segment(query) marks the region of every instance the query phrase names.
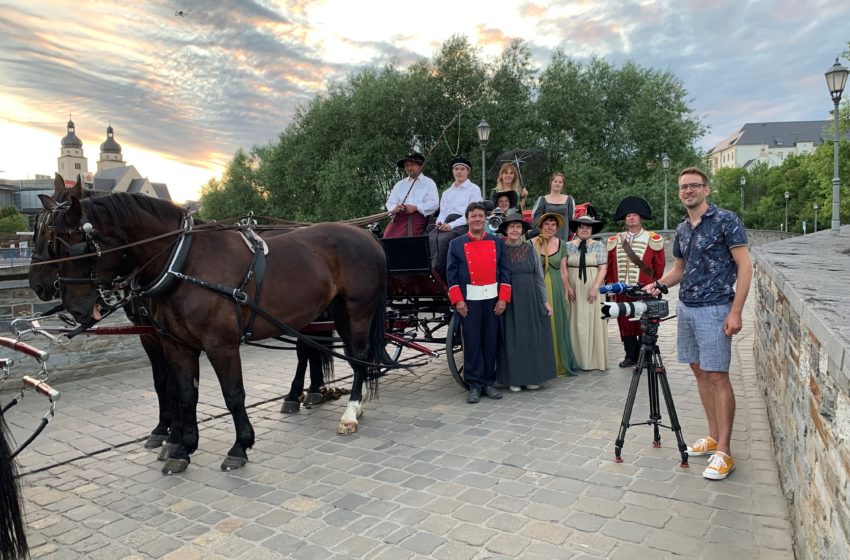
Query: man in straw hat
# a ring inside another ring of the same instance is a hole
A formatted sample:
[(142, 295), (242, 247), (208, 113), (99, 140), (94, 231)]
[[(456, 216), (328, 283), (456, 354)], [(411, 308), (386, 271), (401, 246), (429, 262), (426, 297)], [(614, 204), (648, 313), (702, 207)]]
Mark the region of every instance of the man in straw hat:
[[(624, 220), (626, 231), (610, 237), (607, 244), (608, 256), (608, 264), (605, 283), (622, 282), (631, 286), (649, 284), (663, 275), (665, 267), (664, 240), (659, 234), (642, 228), (642, 220), (648, 220), (652, 217), (650, 205), (642, 198), (635, 196), (628, 196), (621, 201), (614, 216), (614, 220)], [(622, 369), (636, 365), (640, 349), (641, 337), (640, 323), (628, 317), (618, 317), (617, 321), (626, 357), (618, 364)], [(614, 301), (619, 302), (635, 301), (625, 294), (618, 294), (613, 296)]]
[(405, 171), (407, 177), (397, 182), (394, 186), (385, 205), (392, 217), (384, 233), (385, 238), (423, 235), (427, 224), (428, 217), (439, 208), (439, 199), (436, 185), (433, 180), (421, 173), (425, 159), (423, 155), (417, 152), (413, 152), (397, 162), (397, 166)]
[(504, 254), (505, 246), (502, 238), (485, 232), (486, 209), (482, 202), (472, 202), (467, 207), (465, 217), (469, 227), (467, 233), (451, 241), (448, 253), (447, 276), (450, 302), (461, 319), (463, 335), (464, 379), (469, 386), (468, 403), (478, 403), (482, 393), (493, 400), (502, 398), (501, 393), (494, 388), (497, 346), (499, 335), (499, 318), (504, 312), (511, 299), (511, 287), (510, 270)]

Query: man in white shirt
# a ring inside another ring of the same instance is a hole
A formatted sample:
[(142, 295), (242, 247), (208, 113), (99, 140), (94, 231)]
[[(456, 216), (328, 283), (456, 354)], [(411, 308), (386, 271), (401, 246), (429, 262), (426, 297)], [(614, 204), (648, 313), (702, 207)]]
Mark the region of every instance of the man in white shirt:
[(411, 236), (423, 234), (427, 224), (428, 217), (438, 209), (439, 205), (438, 193), (435, 181), (420, 173), (425, 160), (422, 154), (414, 152), (397, 162), (398, 167), (406, 171), (407, 177), (395, 184), (386, 203), (386, 207), (393, 217), (384, 232), (384, 238)]
[(470, 203), (483, 201), (480, 187), (469, 180), (469, 176), (471, 169), (471, 162), (466, 157), (458, 156), (451, 161), (451, 165), (454, 181), (452, 185), (442, 193), (440, 204), (440, 211), (436, 222), (435, 229), (431, 232), (433, 248), (435, 240), (437, 252), (434, 270), (445, 283), (446, 272), (448, 245), (452, 239), (464, 234), (468, 231), (465, 215), (466, 209)]

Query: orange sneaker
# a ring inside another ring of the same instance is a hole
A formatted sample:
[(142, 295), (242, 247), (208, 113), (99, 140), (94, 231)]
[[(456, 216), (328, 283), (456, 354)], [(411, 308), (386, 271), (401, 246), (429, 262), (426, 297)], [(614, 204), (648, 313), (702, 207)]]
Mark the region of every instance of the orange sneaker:
[(690, 456), (700, 456), (711, 455), (717, 450), (717, 442), (710, 436), (706, 436), (706, 437), (698, 440), (691, 446), (687, 447), (687, 451)]
[(712, 456), (707, 467), (703, 473), (704, 478), (715, 480), (721, 480), (727, 477), (734, 469), (735, 463), (732, 457), (722, 452), (717, 451)]

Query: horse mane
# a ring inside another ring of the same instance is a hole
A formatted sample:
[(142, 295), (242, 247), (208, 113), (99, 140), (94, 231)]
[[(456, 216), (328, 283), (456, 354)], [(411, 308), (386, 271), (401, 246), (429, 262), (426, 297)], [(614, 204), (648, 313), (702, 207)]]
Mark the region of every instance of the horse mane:
[[(80, 201), (86, 215), (93, 219), (97, 216), (104, 213), (115, 223), (136, 223), (143, 219), (152, 217), (166, 227), (173, 229), (179, 226), (181, 218), (184, 214), (183, 210), (172, 202), (159, 199), (140, 194), (120, 193), (108, 193), (103, 196), (93, 195)], [(149, 215), (142, 217), (140, 210)]]

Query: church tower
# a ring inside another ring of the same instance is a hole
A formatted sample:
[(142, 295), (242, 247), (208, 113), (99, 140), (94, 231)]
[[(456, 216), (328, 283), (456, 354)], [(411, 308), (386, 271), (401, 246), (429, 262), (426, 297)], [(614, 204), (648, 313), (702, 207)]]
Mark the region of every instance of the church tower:
[(81, 140), (76, 136), (74, 123), (69, 114), (69, 120), (67, 123), (67, 134), (61, 141), (60, 156), (58, 159), (58, 172), (62, 177), (67, 185), (73, 185), (76, 181), (78, 175), (85, 177), (88, 171), (87, 166), (87, 159), (84, 157)]
[(114, 133), (110, 123), (106, 130), (107, 134), (107, 138), (100, 146), (100, 158), (97, 162), (97, 172), (118, 167), (122, 167), (126, 165), (122, 158), (121, 147), (114, 139)]

